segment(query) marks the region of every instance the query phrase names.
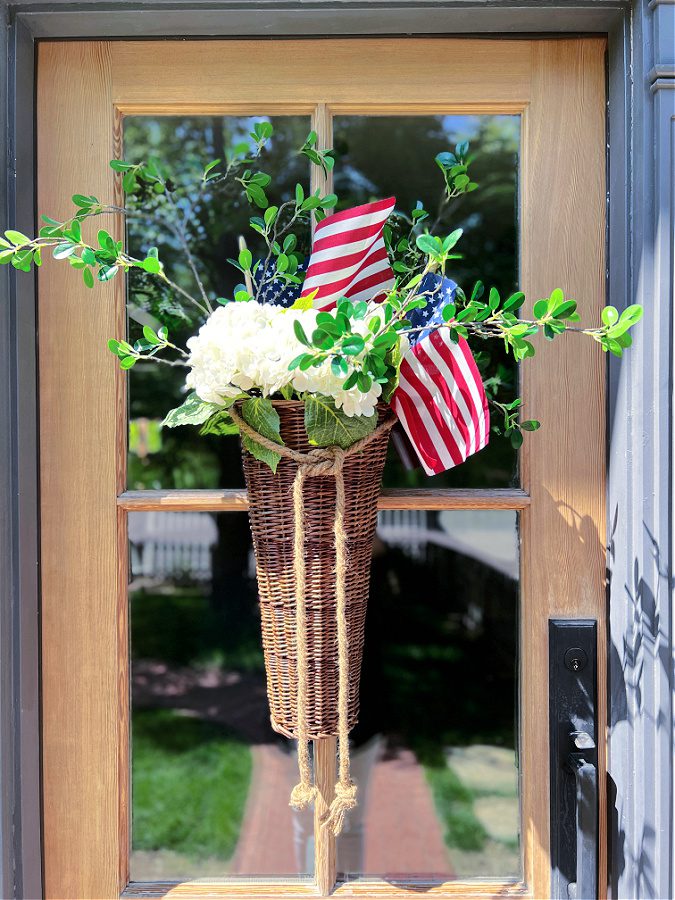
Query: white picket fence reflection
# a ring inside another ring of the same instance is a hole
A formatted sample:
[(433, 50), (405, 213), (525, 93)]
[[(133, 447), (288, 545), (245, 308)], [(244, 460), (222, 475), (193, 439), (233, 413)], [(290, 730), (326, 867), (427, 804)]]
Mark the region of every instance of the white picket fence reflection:
[[(413, 559), (423, 561), (430, 546), (444, 547), (477, 560), (517, 581), (519, 569), (517, 515), (516, 511), (464, 510), (449, 510), (438, 513), (421, 510), (383, 510), (378, 515), (377, 536), (383, 543), (400, 550)], [(140, 512), (129, 515), (129, 531), (132, 577), (159, 580), (182, 579), (206, 583), (211, 579), (213, 549), (218, 539), (218, 531), (214, 514), (194, 512), (174, 513), (166, 512)], [(250, 574), (254, 574), (254, 562), (251, 553)]]

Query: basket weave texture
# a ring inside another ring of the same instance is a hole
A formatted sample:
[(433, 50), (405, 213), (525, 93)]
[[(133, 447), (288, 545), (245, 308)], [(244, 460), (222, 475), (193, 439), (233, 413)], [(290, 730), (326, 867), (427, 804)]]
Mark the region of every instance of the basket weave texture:
[[(294, 551), (293, 485), (298, 465), (282, 456), (276, 474), (246, 451), (241, 450), (249, 504), (249, 516), (256, 558), (263, 645), (272, 728), (287, 737), (296, 738), (298, 693)], [(328, 475), (307, 478), (304, 485), (307, 648), (309, 679), (306, 707), (308, 738), (316, 739), (338, 734), (338, 658), (335, 577), (335, 540), (334, 529), (336, 497), (335, 477)], [(384, 430), (362, 450), (344, 460), (345, 524), (349, 562), (346, 586), (346, 611), (349, 654), (349, 729), (357, 723), (359, 707), (359, 687), (373, 540), (377, 521), (377, 503), (390, 432)], [(280, 417), (282, 438), (287, 447), (303, 452), (311, 451), (304, 424), (304, 404), (299, 401), (274, 401), (274, 405)], [(384, 418), (387, 407), (378, 408), (380, 422)]]

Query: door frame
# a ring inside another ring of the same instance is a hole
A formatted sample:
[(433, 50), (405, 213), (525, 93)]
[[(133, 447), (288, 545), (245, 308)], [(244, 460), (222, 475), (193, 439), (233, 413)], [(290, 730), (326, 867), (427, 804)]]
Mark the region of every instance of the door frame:
[[(572, 4), (560, 2), (510, 11), (508, 2), (485, 9), (471, 2), (427, 4), (370, 3), (369, 9), (329, 8), (323, 3), (289, 5), (273, 12), (272, 29), (276, 34), (376, 33), (385, 21), (388, 33), (553, 33), (595, 32), (609, 34), (609, 291), (617, 307), (646, 298), (649, 312), (636, 345), (624, 362), (610, 365), (609, 531), (612, 584), (609, 595), (612, 649), (610, 655), (610, 816), (614, 818), (611, 853), (614, 892), (634, 896), (671, 896), (672, 805), (660, 803), (660, 794), (671, 797), (672, 757), (670, 750), (672, 685), (656, 655), (639, 648), (654, 645), (654, 623), (658, 620), (661, 641), (669, 642), (671, 627), (667, 577), (671, 570), (670, 391), (671, 343), (668, 329), (655, 325), (672, 300), (672, 265), (666, 227), (659, 233), (661, 254), (642, 260), (643, 245), (653, 237), (656, 197), (667, 222), (673, 223), (671, 169), (668, 150), (675, 97), (672, 61), (653, 35), (672, 33), (674, 7), (658, 1), (636, 3), (634, 10), (603, 0)], [(1, 284), (11, 303), (0, 307), (0, 464), (0, 507), (10, 513), (0, 521), (1, 589), (12, 601), (3, 604), (0, 628), (3, 694), (0, 714), (3, 854), (2, 861), (3, 896), (40, 896), (40, 865), (38, 717), (37, 466), (34, 286), (27, 277), (17, 282), (5, 268)], [(0, 188), (7, 224), (25, 230), (32, 226), (34, 187), (33, 121), (35, 41), (42, 39), (124, 36), (179, 36), (196, 32), (215, 35), (252, 34), (271, 25), (261, 12), (269, 4), (251, 2), (246, 9), (215, 3), (195, 17), (194, 10), (150, 12), (143, 3), (129, 3), (120, 10), (107, 3), (53, 3), (37, 12), (32, 0), (2, 4), (1, 48), (7, 50), (9, 80), (1, 83), (10, 112), (10, 132), (0, 135), (10, 165), (10, 177)], [(646, 753), (660, 768), (658, 781), (652, 764), (634, 780), (634, 762)], [(636, 702), (641, 681), (659, 686)], [(649, 724), (662, 714), (666, 724), (657, 734)], [(634, 87), (628, 81), (629, 62), (636, 74)], [(654, 162), (650, 152), (655, 140), (660, 151)], [(631, 510), (642, 509), (642, 523)], [(633, 591), (635, 566), (640, 576)]]

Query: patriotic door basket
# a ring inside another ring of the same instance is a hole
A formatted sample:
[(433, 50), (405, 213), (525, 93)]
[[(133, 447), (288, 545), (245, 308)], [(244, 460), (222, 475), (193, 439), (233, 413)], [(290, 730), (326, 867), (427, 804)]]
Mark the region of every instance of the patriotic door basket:
[[(462, 229), (436, 236), (426, 210), (396, 211), (394, 197), (335, 212), (338, 196), (296, 187), (293, 198), (271, 206), (266, 192), (271, 178), (257, 169), (273, 126), (260, 121), (252, 128), (250, 145), (235, 147), (227, 163), (209, 162), (193, 186), (175, 186), (159, 161), (140, 163), (112, 160), (127, 196), (125, 208), (107, 205), (92, 195), (76, 194), (74, 215), (63, 223), (47, 216), (37, 238), (8, 230), (0, 241), (0, 262), (28, 272), (46, 248), (77, 270), (88, 287), (139, 268), (194, 313), (201, 325), (184, 349), (171, 342), (167, 328), (144, 326), (143, 337), (132, 344), (119, 337), (108, 341), (123, 370), (145, 360), (186, 368), (186, 401), (165, 416), (165, 427), (193, 426), (208, 434), (240, 434), (256, 560), (271, 723), (279, 733), (297, 739), (300, 777), (290, 803), (300, 809), (315, 798), (308, 741), (339, 735), (339, 780), (324, 824), (338, 834), (357, 793), (349, 772), (349, 732), (356, 722), (370, 564), (380, 485), (390, 431), (395, 427), (428, 475), (443, 472), (485, 447), (491, 430), (489, 404), (500, 414), (492, 427), (520, 445), (523, 430), (537, 430), (537, 420), (518, 421), (520, 400), (501, 402), (487, 354), (480, 353), (481, 369), (471, 353), (497, 338), (518, 361), (535, 354), (531, 337), (541, 330), (549, 340), (568, 330), (585, 333), (616, 356), (631, 344), (630, 328), (641, 318), (641, 307), (605, 308), (600, 326), (582, 329), (574, 303), (557, 288), (522, 315), (526, 299), (519, 291), (504, 299), (494, 287), (486, 293), (479, 282), (468, 295), (449, 277)], [(209, 297), (190, 247), (189, 192), (231, 190), (237, 184), (255, 213), (249, 223), (261, 251), (254, 254), (242, 239), (238, 258), (229, 261), (241, 272), (232, 298)], [(170, 280), (155, 248), (138, 258), (103, 229), (92, 242), (85, 237), (86, 219), (108, 213), (137, 215), (149, 210), (166, 224), (194, 282), (194, 290)], [(445, 201), (477, 188), (469, 175), (468, 144), (436, 157)], [(313, 131), (299, 151), (327, 176), (335, 163), (331, 150), (321, 150)], [(298, 229), (316, 226), (308, 264), (299, 252)]]

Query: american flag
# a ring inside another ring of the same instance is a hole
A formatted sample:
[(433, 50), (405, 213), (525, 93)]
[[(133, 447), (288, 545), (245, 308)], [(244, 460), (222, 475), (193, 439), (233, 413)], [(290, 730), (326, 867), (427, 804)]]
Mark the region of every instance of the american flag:
[(443, 322), (441, 309), (455, 298), (456, 284), (447, 278), (429, 272), (420, 284), (418, 293), (426, 295), (428, 299), (426, 307), (412, 312), (408, 317), (413, 327), (424, 329), (410, 335), (410, 347), (401, 364), (399, 384), (390, 403), (415, 450), (426, 473), (430, 475), (437, 474), (460, 464), (487, 445), (489, 437), (489, 416), (487, 400), (479, 372), (466, 340), (462, 338), (456, 343), (451, 342), (448, 328), (431, 330)]
[(395, 198), (391, 198), (359, 206), (333, 214), (317, 224), (315, 229), (312, 252), (301, 296), (306, 296), (316, 291), (313, 306), (321, 310), (331, 309), (343, 296), (354, 302), (372, 300), (379, 293), (393, 287), (394, 279), (383, 237), (384, 224), (394, 208)]

